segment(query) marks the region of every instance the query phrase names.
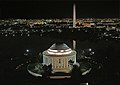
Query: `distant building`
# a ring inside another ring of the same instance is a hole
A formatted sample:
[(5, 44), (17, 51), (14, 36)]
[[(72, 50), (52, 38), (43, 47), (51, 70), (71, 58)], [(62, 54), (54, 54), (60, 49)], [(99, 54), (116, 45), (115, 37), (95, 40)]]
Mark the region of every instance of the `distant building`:
[(62, 43), (58, 43), (54, 44), (47, 50), (43, 52), (43, 64), (48, 65), (52, 64), (53, 73), (54, 72), (62, 72), (69, 73), (71, 69), (70, 63), (71, 63), (75, 64), (76, 62), (76, 51), (71, 49), (72, 48), (69, 48), (66, 44)]

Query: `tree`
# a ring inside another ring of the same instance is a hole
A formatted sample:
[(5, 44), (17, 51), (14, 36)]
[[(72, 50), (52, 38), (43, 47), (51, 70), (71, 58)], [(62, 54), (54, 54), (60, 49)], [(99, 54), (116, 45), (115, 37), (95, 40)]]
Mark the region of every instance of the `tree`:
[(73, 65), (74, 61), (70, 60), (68, 61), (70, 65)]
[(71, 72), (71, 77), (74, 79), (80, 79), (82, 75), (82, 74), (79, 67), (77, 66), (79, 65), (73, 65), (73, 68)]
[(44, 76), (47, 76), (51, 74), (52, 68), (52, 64), (48, 65), (49, 66), (45, 65), (43, 67), (44, 72)]

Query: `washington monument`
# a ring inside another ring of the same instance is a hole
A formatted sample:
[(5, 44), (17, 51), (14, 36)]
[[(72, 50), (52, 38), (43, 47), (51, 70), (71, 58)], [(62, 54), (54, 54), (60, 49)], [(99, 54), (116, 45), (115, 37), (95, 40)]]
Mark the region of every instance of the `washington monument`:
[[(73, 28), (76, 28), (76, 5), (74, 1), (73, 6)], [(77, 41), (73, 40), (73, 48), (75, 51), (76, 47), (76, 42)]]
[(76, 25), (76, 5), (77, 4), (73, 3), (73, 26), (75, 29)]

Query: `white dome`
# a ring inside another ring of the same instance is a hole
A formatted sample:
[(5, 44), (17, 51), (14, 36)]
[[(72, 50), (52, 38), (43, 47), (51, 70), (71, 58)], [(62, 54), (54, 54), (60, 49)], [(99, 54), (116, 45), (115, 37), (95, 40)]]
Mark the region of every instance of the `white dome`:
[(66, 45), (67, 44), (61, 43), (56, 43), (52, 45), (47, 51), (49, 54), (62, 55), (70, 54), (72, 51), (73, 50)]
[(64, 43), (56, 43), (52, 45), (49, 49), (54, 50), (64, 50), (71, 49)]

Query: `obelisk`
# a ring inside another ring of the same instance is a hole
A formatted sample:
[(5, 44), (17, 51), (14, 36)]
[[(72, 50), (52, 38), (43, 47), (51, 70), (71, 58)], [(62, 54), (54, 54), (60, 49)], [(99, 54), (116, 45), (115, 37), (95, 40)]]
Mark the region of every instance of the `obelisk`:
[[(76, 26), (76, 5), (74, 1), (73, 6), (73, 28), (77, 27)], [(76, 50), (76, 40), (73, 40), (73, 50)]]
[(75, 29), (76, 25), (76, 5), (77, 4), (73, 3), (73, 26)]

